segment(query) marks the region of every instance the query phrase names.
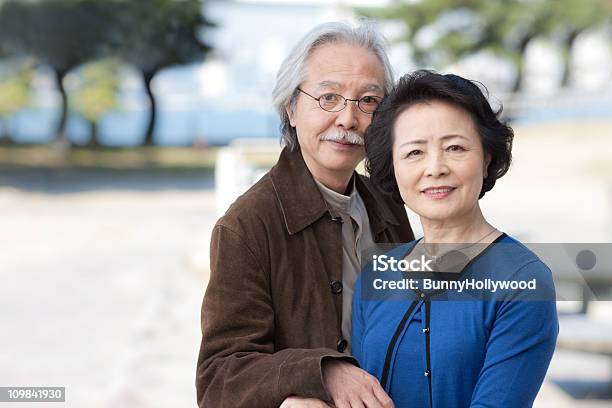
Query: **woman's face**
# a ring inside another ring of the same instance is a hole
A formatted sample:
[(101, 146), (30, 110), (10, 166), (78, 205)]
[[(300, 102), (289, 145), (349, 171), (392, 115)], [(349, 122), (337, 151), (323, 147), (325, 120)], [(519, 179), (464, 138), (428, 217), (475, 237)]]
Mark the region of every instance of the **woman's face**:
[(478, 205), (478, 198), (490, 159), (484, 152), (481, 141), (470, 114), (458, 106), (442, 101), (431, 101), (412, 105), (399, 115), (394, 125), (393, 162), (395, 175), (401, 196), (408, 207), (424, 219), (439, 221), (457, 221), (471, 213)]

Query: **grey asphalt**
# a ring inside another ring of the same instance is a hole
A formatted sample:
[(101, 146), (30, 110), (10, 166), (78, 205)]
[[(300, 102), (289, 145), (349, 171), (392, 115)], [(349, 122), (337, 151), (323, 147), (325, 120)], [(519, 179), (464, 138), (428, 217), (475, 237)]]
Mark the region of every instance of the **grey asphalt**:
[(199, 339), (199, 308), (207, 276), (208, 236), (216, 217), (212, 190), (198, 188), (202, 179), (182, 180), (177, 184), (194, 188), (170, 189), (166, 179), (156, 180), (159, 174), (132, 180), (135, 188), (96, 188), (96, 180), (85, 177), (91, 183), (85, 188), (76, 188), (72, 176), (44, 186), (27, 184), (21, 189), (6, 185), (0, 188), (1, 240), (0, 252), (0, 386), (65, 386), (68, 407), (195, 407), (194, 375)]

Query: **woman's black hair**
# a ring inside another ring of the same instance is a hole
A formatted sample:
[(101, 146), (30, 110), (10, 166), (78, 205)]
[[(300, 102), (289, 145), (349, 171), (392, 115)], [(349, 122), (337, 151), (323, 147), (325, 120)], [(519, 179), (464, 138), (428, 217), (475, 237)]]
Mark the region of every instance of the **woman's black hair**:
[(371, 180), (383, 190), (391, 194), (395, 201), (403, 203), (394, 174), (392, 152), (394, 138), (393, 131), (396, 120), (403, 111), (414, 104), (435, 101), (444, 101), (455, 105), (470, 113), (483, 147), (485, 154), (489, 154), (491, 158), (479, 197), (480, 198), (495, 185), (496, 180), (506, 174), (510, 166), (512, 143), (514, 135), (511, 127), (499, 120), (502, 108), (497, 111), (493, 111), (487, 99), (481, 90), (474, 82), (453, 74), (440, 74), (426, 70), (419, 70), (401, 77), (395, 89), (384, 100), (373, 115), (373, 120), (366, 133), (365, 141), (366, 159), (366, 168), (370, 175)]

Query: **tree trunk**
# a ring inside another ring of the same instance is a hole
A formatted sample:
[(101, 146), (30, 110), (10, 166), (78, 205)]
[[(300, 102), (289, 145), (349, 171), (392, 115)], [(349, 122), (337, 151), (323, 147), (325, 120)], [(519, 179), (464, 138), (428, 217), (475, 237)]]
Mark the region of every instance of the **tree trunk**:
[(513, 87), (512, 92), (517, 94), (521, 90), (522, 86), (522, 82), (524, 73), (524, 60), (526, 48), (533, 37), (530, 34), (524, 37), (519, 45), (518, 54), (517, 69), (517, 73)]
[(55, 135), (52, 141), (55, 143), (62, 145), (69, 145), (69, 141), (65, 136), (65, 128), (67, 119), (68, 109), (68, 105), (67, 94), (64, 87), (63, 82), (64, 77), (67, 73), (67, 70), (55, 70), (55, 75), (56, 85), (60, 93), (61, 97), (61, 106), (60, 119), (56, 129)]
[(523, 62), (521, 59), (517, 64), (517, 71), (514, 83), (512, 89), (512, 93), (517, 93), (520, 91), (523, 77)]
[(154, 134), (157, 111), (156, 106), (156, 100), (151, 88), (151, 84), (152, 80), (156, 73), (156, 71), (146, 71), (142, 73), (146, 92), (149, 99), (150, 105), (150, 115), (143, 143), (144, 146), (154, 146)]
[(0, 145), (6, 145), (10, 144), (11, 141), (9, 133), (9, 119), (8, 115), (0, 119)]
[(561, 83), (561, 87), (565, 88), (569, 85), (570, 73), (571, 52), (575, 41), (580, 32), (579, 30), (573, 30), (568, 36), (565, 40), (564, 59), (564, 65), (563, 69), (564, 69)]
[(98, 125), (96, 121), (89, 121), (90, 129), (90, 138), (87, 144), (88, 147), (92, 148), (96, 148), (100, 147), (100, 145), (98, 139)]

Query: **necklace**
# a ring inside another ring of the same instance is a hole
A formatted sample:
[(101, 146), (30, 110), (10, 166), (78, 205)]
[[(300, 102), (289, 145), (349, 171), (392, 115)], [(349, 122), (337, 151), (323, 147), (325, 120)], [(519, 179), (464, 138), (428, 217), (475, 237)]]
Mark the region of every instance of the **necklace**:
[(447, 254), (451, 252), (457, 251), (461, 251), (470, 248), (479, 243), (492, 234), (496, 231), (497, 231), (497, 228), (493, 227), (493, 229), (485, 234), (485, 235), (475, 242), (463, 247), (451, 249), (451, 250), (440, 255), (434, 255), (430, 254), (425, 245), (427, 243), (423, 242), (423, 249), (425, 253), (427, 256), (432, 258), (434, 262), (435, 263)]

